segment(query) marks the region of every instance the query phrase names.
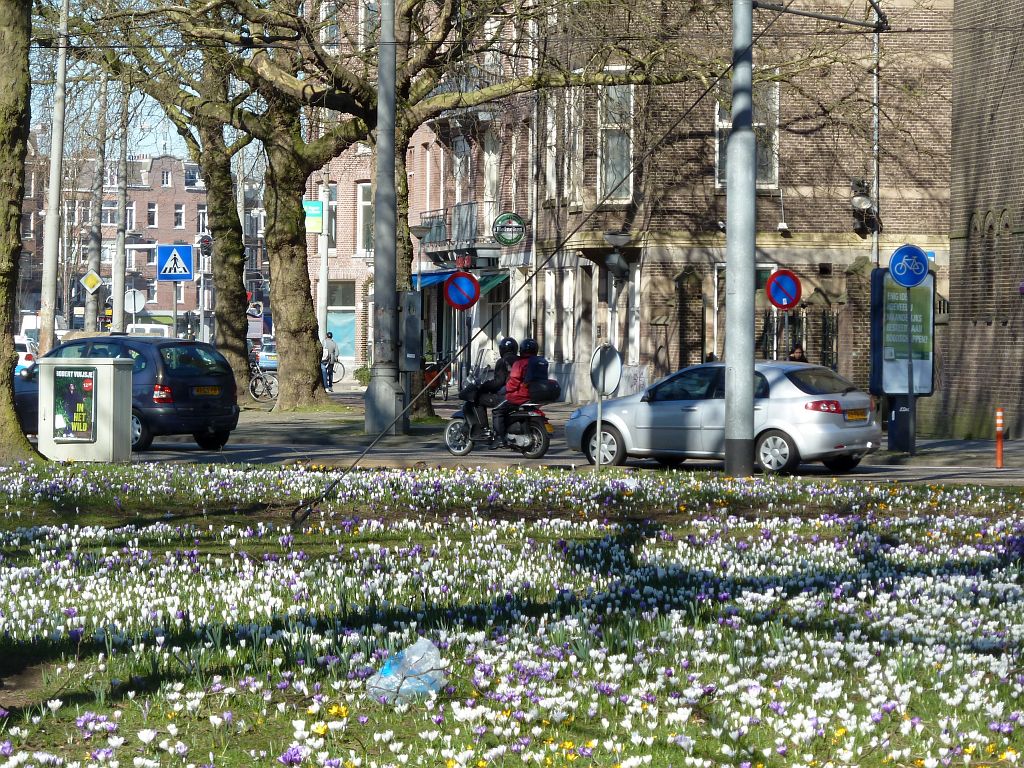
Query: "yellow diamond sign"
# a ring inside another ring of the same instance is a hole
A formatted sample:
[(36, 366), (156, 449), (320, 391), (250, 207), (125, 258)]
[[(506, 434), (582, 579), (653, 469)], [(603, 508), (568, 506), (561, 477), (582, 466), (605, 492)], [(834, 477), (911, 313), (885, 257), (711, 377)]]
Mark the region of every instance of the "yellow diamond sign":
[(103, 281), (99, 274), (97, 274), (95, 270), (90, 269), (80, 280), (80, 282), (91, 295), (101, 286)]

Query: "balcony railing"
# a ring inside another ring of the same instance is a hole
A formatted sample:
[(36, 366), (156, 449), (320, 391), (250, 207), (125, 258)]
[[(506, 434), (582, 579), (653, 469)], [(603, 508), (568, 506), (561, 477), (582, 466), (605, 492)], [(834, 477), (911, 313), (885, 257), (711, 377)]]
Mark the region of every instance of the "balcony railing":
[(459, 252), (489, 250), (499, 248), (490, 229), (497, 212), (497, 205), (492, 201), (469, 201), (446, 208), (425, 211), (420, 214), (420, 223), (430, 228), (422, 242), (423, 250), (435, 261), (451, 261), (452, 257), (439, 259), (435, 257)]

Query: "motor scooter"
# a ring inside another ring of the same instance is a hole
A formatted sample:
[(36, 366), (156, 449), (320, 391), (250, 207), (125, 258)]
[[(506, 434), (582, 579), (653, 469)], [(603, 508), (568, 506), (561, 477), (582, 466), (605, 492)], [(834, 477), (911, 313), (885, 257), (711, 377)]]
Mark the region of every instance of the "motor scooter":
[[(478, 383), (472, 380), (459, 393), (459, 398), (464, 401), (463, 407), (454, 413), (445, 430), (445, 445), (452, 455), (464, 456), (470, 453), (477, 444), (488, 447), (497, 447), (493, 430), (489, 424), (486, 410), (481, 424), (475, 405)], [(538, 404), (528, 402), (517, 407), (506, 415), (506, 444), (500, 447), (521, 453), (525, 458), (540, 459), (547, 452), (554, 429)]]

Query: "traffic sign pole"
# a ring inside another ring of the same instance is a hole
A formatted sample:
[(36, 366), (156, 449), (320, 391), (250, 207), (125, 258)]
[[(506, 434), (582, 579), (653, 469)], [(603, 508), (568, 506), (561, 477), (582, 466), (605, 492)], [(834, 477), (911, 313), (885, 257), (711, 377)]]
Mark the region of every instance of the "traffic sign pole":
[(907, 318), (908, 385), (908, 451), (910, 456), (915, 456), (916, 428), (916, 398), (914, 392), (913, 344), (911, 288), (909, 286), (906, 290)]

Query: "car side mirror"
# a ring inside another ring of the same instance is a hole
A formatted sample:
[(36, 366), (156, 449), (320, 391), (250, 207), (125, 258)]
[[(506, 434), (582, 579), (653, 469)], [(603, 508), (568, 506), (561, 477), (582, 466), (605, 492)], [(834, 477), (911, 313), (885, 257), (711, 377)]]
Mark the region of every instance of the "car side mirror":
[(650, 402), (652, 398), (651, 397), (651, 390), (648, 389), (644, 391), (640, 399), (642, 403), (643, 402)]

